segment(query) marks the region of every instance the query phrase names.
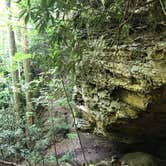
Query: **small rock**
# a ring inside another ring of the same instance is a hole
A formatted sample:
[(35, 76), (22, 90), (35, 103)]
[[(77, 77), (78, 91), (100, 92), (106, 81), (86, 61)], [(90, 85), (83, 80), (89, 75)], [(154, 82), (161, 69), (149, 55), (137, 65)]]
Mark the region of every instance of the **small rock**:
[(89, 122), (85, 120), (80, 118), (76, 118), (76, 120), (77, 128), (81, 130), (82, 131), (86, 131), (91, 130), (91, 126)]

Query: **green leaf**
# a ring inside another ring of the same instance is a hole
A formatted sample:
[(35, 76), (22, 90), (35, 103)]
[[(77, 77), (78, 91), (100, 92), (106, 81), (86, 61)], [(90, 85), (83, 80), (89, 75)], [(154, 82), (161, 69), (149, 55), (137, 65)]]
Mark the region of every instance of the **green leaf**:
[(25, 16), (25, 20), (24, 18), (25, 22), (25, 24), (27, 24), (29, 20), (30, 16), (29, 18), (29, 13)]
[(54, 96), (50, 96), (52, 95), (48, 96), (49, 101), (50, 100), (54, 99)]
[(26, 112), (26, 116), (27, 118), (32, 117), (34, 113), (32, 112)]
[(30, 54), (24, 54), (16, 53), (14, 57), (13, 58), (14, 61), (16, 62), (23, 61), (23, 60), (31, 58), (33, 56)]
[(46, 8), (47, 4), (47, 0), (41, 0), (41, 6), (42, 8)]
[(68, 135), (67, 133), (67, 137), (70, 139), (76, 139), (78, 137), (76, 133), (69, 133)]
[(102, 5), (105, 6), (105, 0), (101, 0)]
[(22, 18), (26, 13), (26, 9), (24, 9), (20, 11), (19, 18)]
[(48, 6), (54, 6), (55, 2), (55, 0), (51, 0), (48, 2)]
[(17, 0), (16, 3), (19, 3), (23, 0)]
[(30, 0), (27, 0), (27, 4), (30, 8), (31, 5)]

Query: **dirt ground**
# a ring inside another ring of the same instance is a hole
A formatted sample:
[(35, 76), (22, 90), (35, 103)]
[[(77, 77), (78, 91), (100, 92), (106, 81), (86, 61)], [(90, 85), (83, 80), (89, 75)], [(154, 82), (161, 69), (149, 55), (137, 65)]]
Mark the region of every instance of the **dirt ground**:
[[(107, 140), (105, 138), (93, 135), (89, 133), (87, 133), (79, 132), (84, 151), (85, 156), (88, 163), (93, 162), (91, 163), (95, 163), (104, 159), (109, 159), (112, 157), (110, 156), (116, 155), (116, 156), (120, 155), (115, 145)], [(56, 147), (58, 155), (58, 156), (62, 156), (67, 153), (70, 153), (72, 156), (72, 160), (79, 165), (83, 165), (85, 162), (82, 152), (78, 137), (74, 138), (70, 138), (64, 139), (58, 143), (56, 143)], [(52, 108), (53, 109), (52, 112), (55, 112), (51, 115), (53, 116), (63, 117), (65, 116), (69, 124), (71, 124), (73, 123), (73, 119), (70, 112), (69, 108), (62, 107), (57, 105), (55, 101)], [(48, 154), (54, 154), (54, 146), (51, 146), (48, 150)], [(75, 129), (71, 128), (70, 131), (72, 133), (74, 132), (76, 135)], [(49, 114), (48, 114), (44, 116), (47, 118), (50, 116)]]
[[(80, 131), (81, 140), (82, 144), (83, 144), (85, 156), (88, 163), (95, 163), (102, 160), (111, 158), (111, 156), (116, 155), (116, 156), (120, 155), (120, 154), (116, 148), (116, 146), (105, 139), (101, 137), (95, 136), (91, 134), (87, 133), (81, 133)], [(78, 138), (70, 139), (69, 138), (63, 140), (59, 143), (56, 144), (57, 152), (59, 156), (61, 156), (66, 153), (70, 153), (74, 162), (80, 165), (82, 165), (85, 163), (82, 152), (80, 144)], [(50, 154), (54, 152), (54, 147), (52, 146), (50, 150)]]

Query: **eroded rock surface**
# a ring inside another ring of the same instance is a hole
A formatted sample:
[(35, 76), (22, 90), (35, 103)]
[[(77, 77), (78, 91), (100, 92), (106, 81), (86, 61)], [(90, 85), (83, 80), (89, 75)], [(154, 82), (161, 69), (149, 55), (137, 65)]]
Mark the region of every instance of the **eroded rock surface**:
[(77, 85), (75, 89), (75, 99), (77, 112), (80, 112), (82, 118), (86, 120), (90, 123), (91, 132), (94, 133), (103, 135), (113, 140), (128, 143), (142, 141), (152, 139), (150, 140), (162, 139), (166, 138), (166, 131), (165, 133), (166, 125), (166, 42), (162, 39), (158, 38), (158, 40), (153, 40), (141, 41), (141, 43), (135, 42), (119, 46), (118, 48), (114, 46), (108, 49), (104, 49), (102, 53), (97, 54), (97, 56), (85, 55), (77, 75)]

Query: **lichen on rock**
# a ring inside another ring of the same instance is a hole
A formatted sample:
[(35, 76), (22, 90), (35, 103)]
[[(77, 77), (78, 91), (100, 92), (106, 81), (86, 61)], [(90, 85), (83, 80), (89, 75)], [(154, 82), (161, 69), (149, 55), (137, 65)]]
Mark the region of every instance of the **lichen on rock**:
[(83, 118), (91, 124), (91, 131), (97, 134), (101, 134), (111, 139), (128, 143), (137, 141), (148, 140), (149, 138), (154, 139), (166, 138), (165, 130), (166, 126), (166, 72), (166, 42), (162, 41), (163, 42), (158, 41), (150, 42), (148, 44), (141, 47), (137, 44), (120, 45), (117, 52), (114, 46), (104, 51), (101, 55), (94, 56), (86, 55), (83, 59), (81, 64), (79, 67), (79, 71), (77, 79), (77, 83), (75, 93), (75, 99), (77, 107), (81, 112)]

